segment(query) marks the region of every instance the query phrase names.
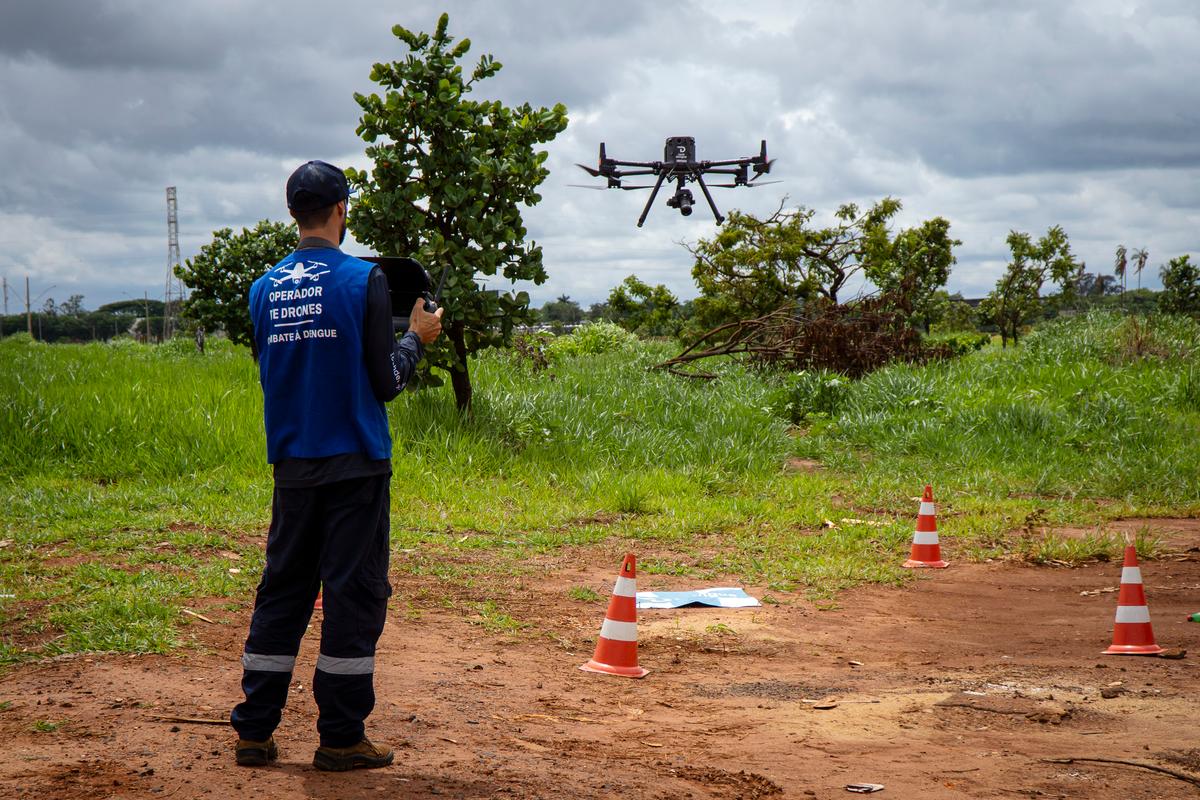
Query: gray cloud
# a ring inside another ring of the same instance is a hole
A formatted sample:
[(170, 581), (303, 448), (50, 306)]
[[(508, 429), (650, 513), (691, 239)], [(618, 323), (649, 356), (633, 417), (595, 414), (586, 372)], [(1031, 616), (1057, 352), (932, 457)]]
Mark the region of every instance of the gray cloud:
[(220, 44), (223, 34), (219, 5), (183, 5), (171, 16), (156, 12), (156, 4), (126, 0), (94, 0), (85, 4), (68, 0), (39, 0), (32, 3), (10, 3), (6, 5), (0, 30), (0, 52), (11, 56), (36, 58), (85, 69), (106, 68), (179, 70), (215, 65), (222, 56)]
[[(716, 230), (701, 213), (685, 220), (658, 201), (645, 228), (634, 228), (645, 193), (588, 192), (567, 186), (591, 180), (573, 164), (594, 161), (600, 140), (620, 157), (657, 159), (666, 135), (695, 135), (702, 158), (749, 155), (767, 138), (782, 185), (715, 192), (719, 206), (765, 213), (785, 196), (827, 217), (838, 204), (896, 196), (905, 202), (900, 225), (943, 214), (963, 243), (950, 287), (977, 296), (991, 287), (1008, 257), (1003, 239), (1011, 228), (1037, 233), (1061, 223), (1091, 267), (1108, 271), (1115, 245), (1148, 246), (1153, 266), (1181, 252), (1200, 252), (1199, 61), (1191, 55), (1200, 32), (1200, 10), (1187, 0), (1041, 2), (799, 3), (765, 0), (736, 5), (698, 0), (653, 4), (466, 0), (451, 7), (451, 33), (472, 39), (471, 60), (492, 52), (505, 68), (478, 92), (511, 103), (568, 104), (572, 125), (552, 144), (543, 203), (525, 214), (531, 236), (543, 246), (551, 281), (532, 291), (537, 302), (565, 293), (592, 303), (631, 272), (691, 297), (690, 260), (680, 244)], [(0, 194), (1, 271), (14, 283), (29, 273), (35, 287), (59, 284), (53, 294), (83, 292), (90, 306), (142, 291), (161, 292), (166, 266), (164, 187), (179, 187), (182, 255), (193, 256), (215, 228), (251, 226), (261, 218), (283, 219), (282, 184), (296, 163), (311, 157), (364, 166), (353, 93), (374, 91), (368, 77), (373, 62), (404, 58), (406, 48), (389, 32), (393, 24), (431, 31), (441, 8), (428, 1), (389, 11), (365, 0), (284, 2), (104, 0), (88, 3), (44, 0), (0, 9)]]

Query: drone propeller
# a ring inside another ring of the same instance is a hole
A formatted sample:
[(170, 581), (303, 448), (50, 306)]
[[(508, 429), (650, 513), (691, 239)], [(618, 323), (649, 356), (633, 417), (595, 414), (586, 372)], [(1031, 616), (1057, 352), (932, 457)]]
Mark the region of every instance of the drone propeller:
[(609, 186), (582, 185), (580, 184), (568, 184), (570, 187), (591, 189), (598, 190), (606, 190), (612, 188), (618, 188), (624, 190), (630, 190), (647, 189), (654, 188), (650, 185), (633, 185), (629, 186), (625, 185)]
[(581, 164), (575, 164), (587, 172), (594, 177), (599, 177), (602, 173), (598, 170), (594, 168)]
[(754, 188), (772, 184), (781, 183), (784, 181), (778, 180), (774, 180), (772, 181), (766, 181), (759, 183), (754, 183), (753, 181), (745, 183), (731, 183), (709, 184), (709, 186), (723, 188), (734, 188), (740, 186), (744, 186), (748, 188)]
[(772, 159), (760, 165), (754, 165), (755, 176), (749, 180), (751, 183), (763, 175), (769, 172), (776, 159)]

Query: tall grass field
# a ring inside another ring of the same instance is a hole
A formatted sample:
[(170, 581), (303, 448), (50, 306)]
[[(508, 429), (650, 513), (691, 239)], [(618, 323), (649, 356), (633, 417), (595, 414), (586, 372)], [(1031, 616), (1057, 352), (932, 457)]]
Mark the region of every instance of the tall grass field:
[[(650, 573), (760, 585), (783, 603), (796, 596), (830, 602), (842, 588), (865, 582), (900, 584), (912, 577), (899, 568), (911, 540), (916, 494), (930, 481), (941, 504), (943, 542), (959, 559), (1023, 555), (1059, 559), (1115, 556), (1121, 543), (1102, 531), (1103, 522), (1122, 516), (1194, 515), (1200, 508), (1200, 329), (1191, 320), (1094, 314), (1050, 323), (1010, 350), (991, 347), (959, 359), (917, 367), (898, 365), (853, 382), (829, 373), (771, 376), (732, 361), (719, 366), (717, 381), (690, 381), (651, 369), (674, 349), (595, 326), (546, 345), (546, 365), (512, 350), (489, 352), (472, 364), (475, 404), (471, 415), (458, 414), (449, 388), (407, 392), (388, 406), (394, 441), (392, 501), (394, 568), (429, 576), (431, 584), (478, 581), (499, 570), (519, 573), (532, 557), (564, 547), (614, 540), (659, 554), (641, 564)], [(245, 606), (257, 581), (271, 493), (256, 367), (246, 350), (221, 342), (198, 356), (189, 343), (44, 345), (12, 336), (0, 342), (0, 659), (8, 663), (70, 651), (165, 652), (190, 642), (184, 608), (202, 601)], [(1030, 549), (1030, 519), (1045, 525), (1096, 526), (1097, 536), (1081, 541), (1044, 536)], [(1156, 545), (1148, 536), (1139, 545), (1151, 556)], [(799, 458), (820, 468), (789, 469)]]

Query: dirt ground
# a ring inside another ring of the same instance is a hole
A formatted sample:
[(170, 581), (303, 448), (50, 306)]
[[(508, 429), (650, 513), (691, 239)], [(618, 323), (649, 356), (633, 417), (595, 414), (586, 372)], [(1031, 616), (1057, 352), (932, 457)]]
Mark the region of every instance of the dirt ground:
[[(222, 719), (239, 697), (240, 655), (249, 609), (193, 607), (214, 621), (188, 627), (203, 645), (172, 656), (85, 656), (23, 666), (0, 678), (0, 732), (9, 744), (0, 750), (0, 796), (7, 798), (340, 798), (395, 797), (501, 798), (847, 798), (846, 783), (885, 784), (884, 798), (1200, 798), (1200, 785), (1138, 767), (1091, 762), (1049, 763), (1047, 759), (1092, 757), (1134, 760), (1200, 776), (1200, 732), (1197, 728), (1200, 625), (1184, 621), (1200, 607), (1200, 525), (1194, 519), (1125, 522), (1132, 531), (1147, 525), (1167, 538), (1174, 554), (1142, 565), (1157, 643), (1192, 651), (1183, 659), (1101, 656), (1110, 641), (1121, 564), (1101, 563), (1070, 569), (1003, 563), (955, 564), (953, 543), (943, 538), (943, 552), (953, 563), (904, 589), (865, 588), (844, 594), (830, 611), (788, 595), (780, 604), (742, 610), (689, 609), (639, 612), (640, 661), (651, 673), (642, 681), (583, 673), (578, 668), (591, 654), (605, 606), (568, 599), (569, 588), (588, 585), (607, 598), (623, 551), (617, 545), (554, 553), (500, 591), (503, 609), (533, 626), (517, 634), (495, 634), (437, 603), (408, 605), (432, 579), (396, 571), (396, 596), (377, 660), (378, 703), (369, 733), (396, 748), (396, 764), (387, 769), (332, 775), (313, 770), (315, 707), (308, 687), (317, 651), (316, 636), (306, 637), (279, 739), (282, 754), (277, 765), (253, 770), (234, 766), (228, 726), (161, 718)], [(696, 589), (696, 581), (642, 574), (641, 589)], [(53, 730), (35, 730), (38, 721), (60, 724)], [(762, 587), (745, 587), (755, 596), (772, 594)]]

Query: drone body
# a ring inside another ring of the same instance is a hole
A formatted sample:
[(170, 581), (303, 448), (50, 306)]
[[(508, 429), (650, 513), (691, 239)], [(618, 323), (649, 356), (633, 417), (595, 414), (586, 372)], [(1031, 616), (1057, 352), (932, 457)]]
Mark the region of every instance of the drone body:
[[(713, 200), (703, 174), (730, 175), (732, 183), (711, 184), (715, 187), (761, 186), (779, 181), (754, 182), (763, 175), (769, 173), (773, 160), (767, 160), (765, 139), (761, 143), (760, 155), (721, 161), (700, 161), (696, 159), (695, 139), (689, 135), (666, 138), (663, 161), (644, 162), (626, 161), (607, 158), (604, 142), (600, 144), (598, 168), (578, 165), (594, 177), (604, 177), (608, 181), (606, 187), (588, 186), (583, 188), (632, 190), (639, 189), (652, 189), (651, 194), (637, 223), (641, 228), (659, 191), (665, 182), (675, 182), (675, 194), (667, 200), (667, 205), (678, 210), (684, 216), (690, 216), (695, 202), (693, 194), (685, 185), (691, 181), (698, 184), (718, 224), (724, 221)], [(658, 177), (653, 185), (622, 185), (622, 178), (639, 175), (653, 175)]]

